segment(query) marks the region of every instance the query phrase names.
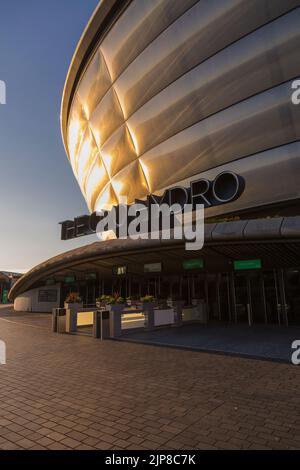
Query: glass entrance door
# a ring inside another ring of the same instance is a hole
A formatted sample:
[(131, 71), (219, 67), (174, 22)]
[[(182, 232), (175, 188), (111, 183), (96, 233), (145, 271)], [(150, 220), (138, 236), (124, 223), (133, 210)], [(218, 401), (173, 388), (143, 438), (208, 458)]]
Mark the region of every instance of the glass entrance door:
[(247, 308), (248, 322), (259, 324), (267, 323), (266, 308), (265, 288), (264, 283), (264, 277), (262, 272), (249, 272), (247, 280), (248, 286), (248, 304)]
[(251, 305), (251, 292), (249, 288), (249, 280), (247, 274), (243, 273), (236, 273), (233, 280), (234, 284), (232, 295), (234, 296), (233, 300), (234, 308), (234, 321), (237, 323), (251, 323), (251, 316), (249, 320), (248, 315), (252, 313), (249, 309)]
[(283, 274), (285, 291), (285, 309), (289, 324), (293, 324), (298, 325), (300, 324), (300, 272), (299, 268), (287, 269)]
[(219, 275), (218, 273), (216, 291), (217, 289), (218, 311), (218, 320), (225, 322), (232, 322), (232, 308), (230, 300), (230, 279), (228, 273), (223, 273)]
[(287, 324), (287, 308), (285, 298), (285, 288), (284, 283), (276, 270), (262, 271), (255, 271), (237, 272), (233, 274), (233, 284), (231, 293), (232, 298), (235, 322), (253, 324)]
[(279, 292), (277, 275), (276, 270), (264, 272), (263, 276), (264, 284), (265, 299), (266, 307), (266, 322), (272, 324), (281, 324), (281, 307), (279, 299)]

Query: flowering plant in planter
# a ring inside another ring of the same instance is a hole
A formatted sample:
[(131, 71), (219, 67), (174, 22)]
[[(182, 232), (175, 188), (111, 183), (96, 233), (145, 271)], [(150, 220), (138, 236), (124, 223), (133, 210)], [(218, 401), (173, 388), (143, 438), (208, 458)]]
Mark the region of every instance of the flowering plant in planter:
[(125, 303), (125, 299), (121, 296), (120, 296), (119, 292), (115, 292), (110, 298), (111, 299), (107, 302), (110, 304), (123, 304)]
[(114, 305), (117, 304), (123, 304), (125, 303), (125, 299), (122, 297), (118, 297), (116, 298), (112, 296), (108, 302), (108, 304)]
[(147, 295), (143, 297), (141, 297), (140, 301), (143, 303), (154, 302), (154, 297), (151, 295)]
[(64, 303), (64, 308), (67, 309), (71, 310), (74, 313), (79, 311), (83, 306), (82, 300), (78, 292), (72, 292), (68, 294)]
[(96, 299), (96, 303), (108, 303), (109, 299), (110, 301), (111, 296), (105, 295), (103, 295), (97, 298)]
[(125, 303), (125, 299), (118, 294), (120, 293), (115, 293), (111, 296), (107, 295), (103, 295), (95, 300), (97, 303), (101, 303), (109, 305), (119, 304), (123, 304)]
[(105, 295), (101, 295), (101, 296), (96, 298), (96, 307), (99, 308), (103, 307), (107, 304), (109, 297), (110, 296)]
[(78, 303), (80, 304), (82, 303), (82, 299), (81, 298), (77, 292), (72, 292), (68, 294), (65, 300), (65, 303), (70, 304)]

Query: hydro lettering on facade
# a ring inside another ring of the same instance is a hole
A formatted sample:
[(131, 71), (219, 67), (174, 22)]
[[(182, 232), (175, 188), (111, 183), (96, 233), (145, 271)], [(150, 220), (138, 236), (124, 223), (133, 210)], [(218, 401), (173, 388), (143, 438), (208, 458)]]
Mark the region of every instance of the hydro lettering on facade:
[[(238, 198), (244, 190), (245, 184), (242, 177), (232, 172), (221, 172), (213, 181), (203, 178), (191, 182), (188, 188), (177, 186), (167, 189), (162, 196), (153, 194), (149, 195), (145, 201), (137, 201), (144, 209), (148, 211), (149, 223), (149, 229), (151, 225), (151, 213), (150, 209), (151, 205), (161, 206), (166, 205), (170, 207), (176, 204), (183, 208), (190, 203), (195, 210), (197, 205), (202, 205), (206, 208), (231, 202)], [(96, 233), (98, 222), (105, 218), (110, 211), (104, 210), (102, 215), (99, 215), (95, 212), (90, 215), (85, 215), (78, 217), (73, 220), (68, 220), (61, 222), (61, 240), (67, 240)], [(115, 236), (119, 237), (118, 226)], [(174, 218), (176, 214), (172, 214), (173, 224), (174, 226)], [(132, 219), (128, 215), (128, 224)], [(119, 217), (118, 206), (115, 208)], [(121, 225), (121, 220), (117, 220), (118, 225)]]

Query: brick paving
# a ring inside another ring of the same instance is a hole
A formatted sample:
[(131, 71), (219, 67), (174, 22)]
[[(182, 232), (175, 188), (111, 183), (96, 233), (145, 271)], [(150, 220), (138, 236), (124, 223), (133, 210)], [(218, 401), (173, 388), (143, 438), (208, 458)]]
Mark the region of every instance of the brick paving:
[(292, 365), (122, 342), (96, 340), (85, 336), (54, 335), (50, 330), (51, 319), (49, 315), (17, 314), (2, 308), (0, 312), (0, 339), (7, 342), (7, 366), (0, 366), (0, 449), (151, 449), (300, 449), (300, 368)]

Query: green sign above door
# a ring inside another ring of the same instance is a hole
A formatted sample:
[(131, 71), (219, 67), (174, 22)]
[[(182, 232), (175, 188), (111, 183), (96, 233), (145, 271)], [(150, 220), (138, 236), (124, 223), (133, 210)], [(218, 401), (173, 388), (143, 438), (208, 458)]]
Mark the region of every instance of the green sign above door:
[(250, 260), (235, 260), (234, 263), (234, 269), (237, 270), (242, 270), (261, 269), (262, 267), (262, 263), (261, 259), (254, 259)]
[(198, 258), (194, 259), (188, 259), (183, 261), (183, 269), (187, 270), (198, 269), (203, 269), (204, 267), (204, 260), (201, 258)]
[(88, 280), (96, 280), (97, 278), (97, 273), (93, 272), (92, 272), (85, 274), (85, 279)]

